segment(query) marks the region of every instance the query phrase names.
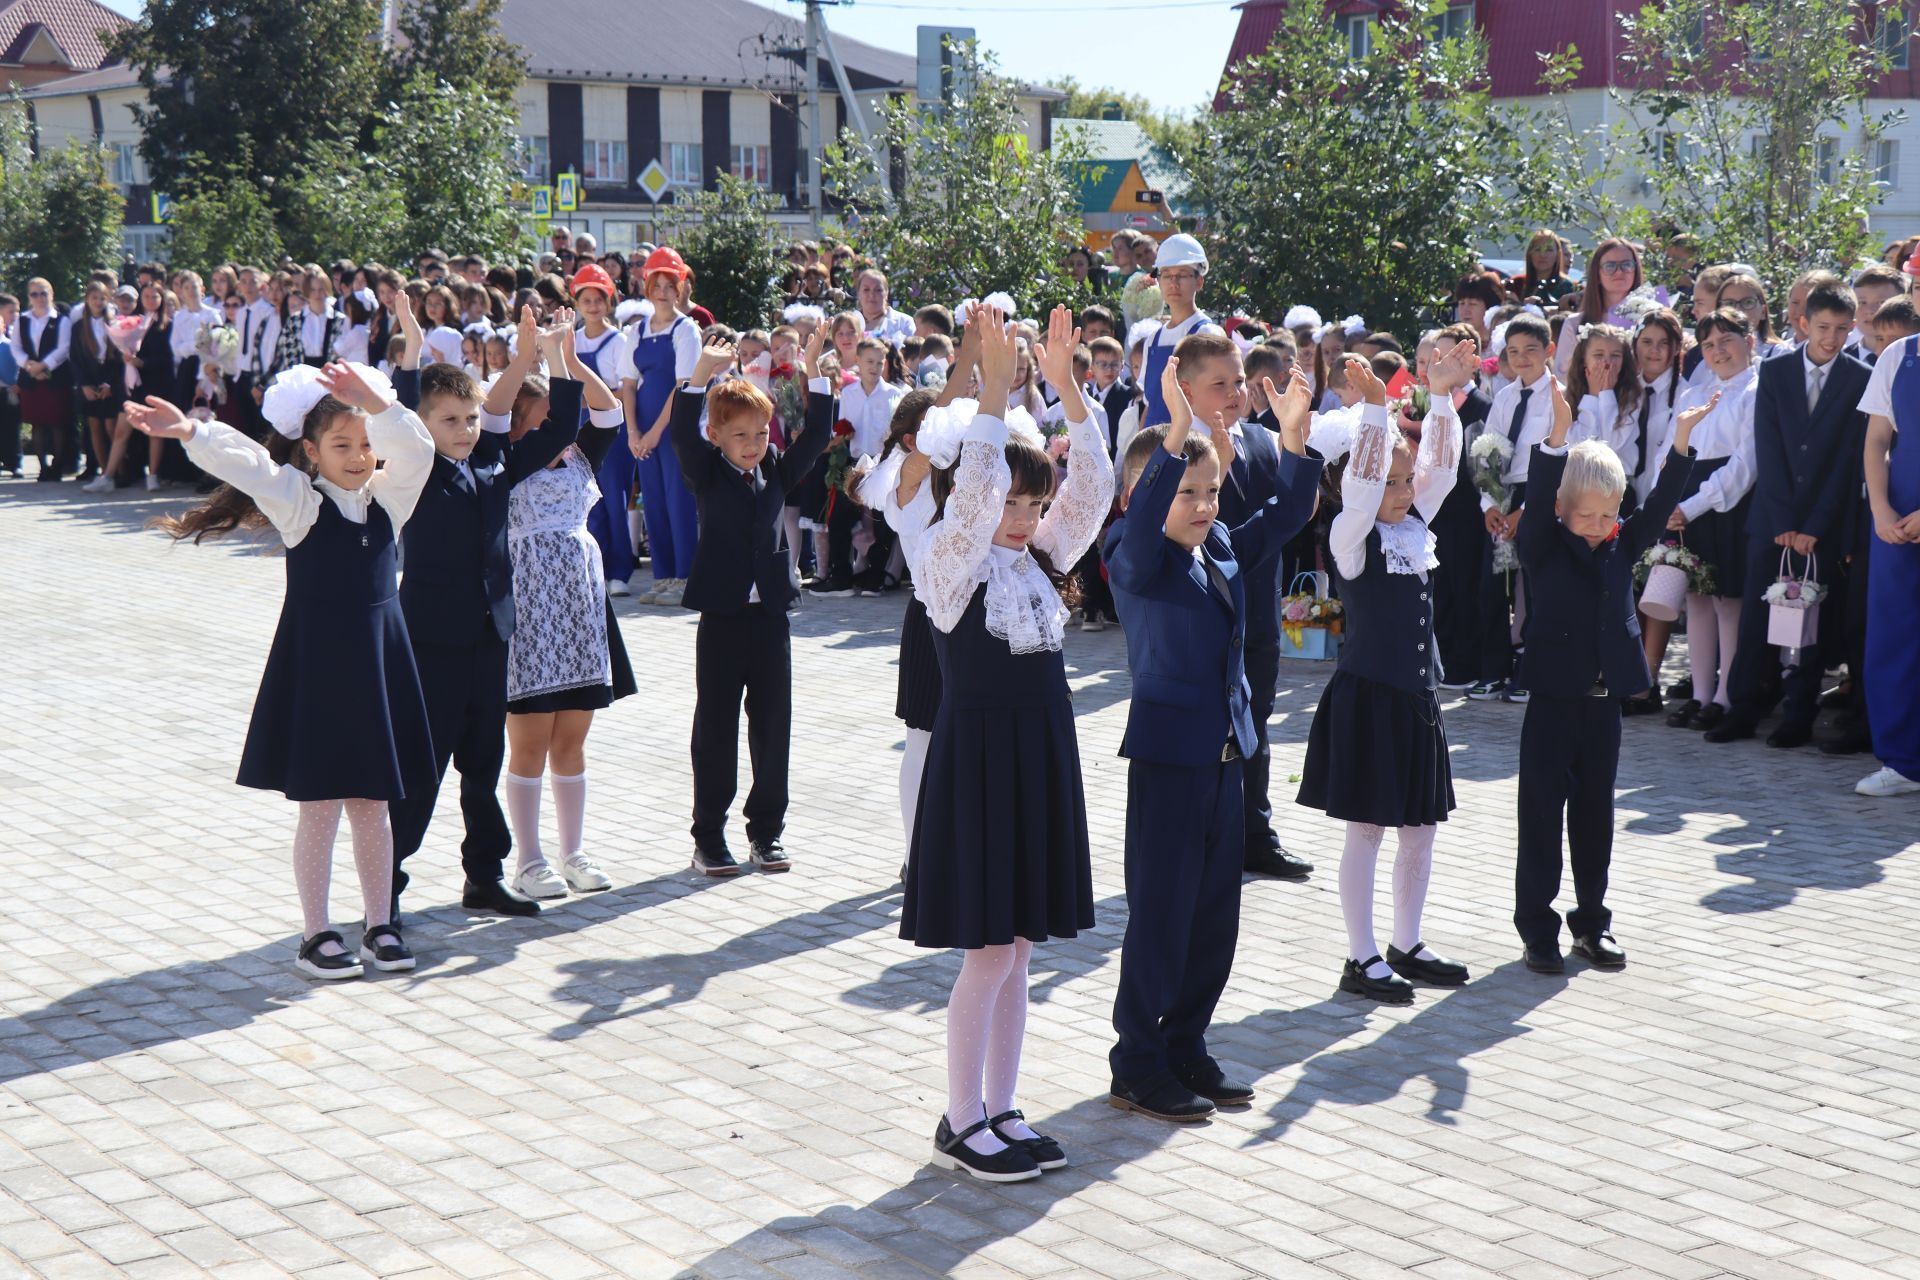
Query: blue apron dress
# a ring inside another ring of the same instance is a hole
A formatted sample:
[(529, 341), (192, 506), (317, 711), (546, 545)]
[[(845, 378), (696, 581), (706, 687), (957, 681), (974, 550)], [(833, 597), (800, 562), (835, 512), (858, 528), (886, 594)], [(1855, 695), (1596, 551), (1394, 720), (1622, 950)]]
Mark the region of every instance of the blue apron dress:
[[(1920, 645), (1914, 642), (1920, 631), (1920, 545), (1883, 543), (1875, 537), (1870, 550), (1869, 575), (1866, 692), (1875, 756), (1905, 777), (1920, 781)], [(1888, 500), (1903, 515), (1920, 509), (1920, 338), (1909, 337), (1899, 347), (1901, 364), (1891, 388), (1896, 432), (1889, 460)], [(1895, 358), (1891, 347), (1880, 359)]]
[[(1178, 344), (1178, 339), (1168, 339), (1164, 326), (1148, 343), (1142, 377), (1142, 387), (1145, 403), (1139, 423), (1141, 429), (1171, 422), (1171, 417), (1161, 392), (1161, 381), (1167, 363)], [(1188, 334), (1215, 322), (1203, 312), (1196, 312), (1185, 327)]]
[[(690, 576), (697, 539), (697, 512), (694, 499), (683, 481), (670, 433), (662, 435), (656, 450), (637, 464), (654, 581), (685, 580)], [(649, 431), (672, 395), (677, 380), (673, 336), (680, 326), (695, 323), (681, 315), (666, 330), (653, 334), (646, 323), (637, 326), (634, 362), (641, 383), (636, 397), (640, 431)], [(612, 451), (599, 479), (603, 493), (609, 493), (606, 466), (612, 464)], [(624, 442), (616, 442), (615, 448), (625, 451)]]
[[(615, 431), (598, 470), (597, 482), (602, 498), (592, 506), (588, 516), (588, 531), (599, 546), (607, 581), (626, 582), (634, 572), (636, 560), (627, 517), (627, 501), (633, 487), (637, 465), (628, 443), (625, 429)], [(622, 378), (611, 353), (619, 348), (617, 331), (610, 330), (591, 351), (584, 348), (584, 329), (575, 345), (579, 356), (616, 393)], [(582, 426), (586, 426), (588, 410), (582, 403)]]

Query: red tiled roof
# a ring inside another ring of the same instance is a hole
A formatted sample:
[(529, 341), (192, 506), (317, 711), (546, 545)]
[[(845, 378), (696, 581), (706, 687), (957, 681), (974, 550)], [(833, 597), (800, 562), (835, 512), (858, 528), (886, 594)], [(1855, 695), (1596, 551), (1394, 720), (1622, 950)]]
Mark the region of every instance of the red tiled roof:
[(0, 0), (0, 64), (17, 63), (42, 27), (65, 54), (70, 66), (77, 71), (95, 70), (111, 59), (102, 41), (101, 35), (128, 25), (128, 19), (95, 0)]

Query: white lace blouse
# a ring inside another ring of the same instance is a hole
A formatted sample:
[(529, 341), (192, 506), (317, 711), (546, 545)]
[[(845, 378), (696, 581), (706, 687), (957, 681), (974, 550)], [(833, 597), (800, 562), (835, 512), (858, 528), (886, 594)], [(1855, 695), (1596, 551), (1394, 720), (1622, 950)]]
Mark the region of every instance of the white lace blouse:
[(1424, 421), (1414, 469), (1414, 509), (1397, 525), (1379, 521), (1377, 515), (1391, 467), (1395, 432), (1384, 406), (1366, 405), (1342, 481), (1342, 508), (1332, 521), (1328, 539), (1339, 574), (1346, 579), (1357, 579), (1365, 569), (1368, 535), (1378, 530), (1388, 572), (1423, 576), (1437, 565), (1437, 540), (1428, 526), (1456, 482), (1461, 442), (1461, 425), (1450, 396), (1436, 396)]
[(234, 428), (215, 422), (196, 422), (194, 434), (183, 443), (193, 464), (249, 495), (290, 548), (298, 545), (318, 520), (322, 501), (329, 498), (350, 522), (366, 524), (370, 502), (378, 502), (387, 512), (397, 540), (428, 480), (435, 455), (435, 444), (423, 423), (414, 413), (397, 403), (368, 421), (369, 443), (382, 464), (360, 489), (344, 489), (295, 467), (275, 464), (265, 448)]
[[(1001, 418), (976, 413), (963, 436), (953, 487), (947, 498), (944, 517), (929, 530), (915, 578), (934, 626), (947, 633), (956, 628), (980, 584), (986, 584), (986, 626), (1017, 654), (1062, 648), (1066, 610), (1056, 590), (1027, 552), (992, 545), (1013, 480), (1005, 458), (1006, 424)], [(1070, 420), (1071, 443), (1067, 472), (1031, 541), (1063, 571), (1071, 567), (1097, 536), (1111, 507), (1114, 472), (1096, 424), (1082, 399), (1079, 418)]]

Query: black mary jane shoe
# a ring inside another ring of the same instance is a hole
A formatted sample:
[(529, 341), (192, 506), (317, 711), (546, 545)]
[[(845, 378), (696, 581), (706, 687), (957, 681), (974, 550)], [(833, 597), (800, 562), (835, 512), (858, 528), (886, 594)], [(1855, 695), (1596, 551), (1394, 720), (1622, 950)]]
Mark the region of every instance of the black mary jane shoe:
[(417, 960), (405, 943), (399, 929), (389, 923), (368, 928), (364, 933), (360, 951), (361, 960), (379, 972), (402, 972), (415, 970)]
[(1384, 963), (1378, 955), (1363, 960), (1347, 959), (1344, 965), (1339, 983), (1339, 990), (1384, 1003), (1405, 1004), (1412, 1002), (1414, 993), (1411, 983), (1395, 972), (1384, 978), (1376, 978), (1368, 975), (1367, 970), (1374, 965)]
[(1033, 1138), (1020, 1138), (1002, 1130), (1000, 1126), (1016, 1121), (1026, 1123), (1022, 1110), (1014, 1109), (993, 1117), (988, 1122), (994, 1133), (1010, 1147), (1024, 1148), (1043, 1172), (1065, 1167), (1068, 1162), (1062, 1149), (1056, 1141), (1035, 1131)]
[(1410, 981), (1442, 986), (1462, 986), (1470, 979), (1467, 966), (1447, 959), (1435, 953), (1432, 958), (1421, 958), (1419, 953), (1428, 946), (1422, 940), (1404, 952), (1391, 945), (1387, 948), (1386, 961), (1396, 974)]
[(1701, 709), (1701, 704), (1696, 700), (1690, 698), (1678, 704), (1667, 713), (1666, 722), (1669, 727), (1680, 728), (1688, 728), (1695, 727), (1693, 721)]
[(1214, 1058), (1204, 1057), (1194, 1061), (1171, 1068), (1176, 1079), (1195, 1094), (1217, 1105), (1236, 1106), (1248, 1104), (1255, 1098), (1253, 1086), (1229, 1077)]
[(983, 1154), (966, 1146), (966, 1138), (990, 1129), (990, 1122), (985, 1118), (956, 1135), (944, 1114), (935, 1133), (932, 1163), (940, 1169), (966, 1173), (973, 1178), (988, 1182), (1007, 1183), (1031, 1180), (1041, 1176), (1040, 1166), (1024, 1145), (1009, 1145), (999, 1153)]
[[(362, 977), (363, 967), (360, 959), (345, 949), (344, 938), (336, 930), (325, 930), (304, 940), (297, 955), (296, 968), (309, 977), (326, 982)], [(341, 953), (333, 954), (322, 953), (320, 948), (330, 942), (342, 947)]]
[[(1727, 708), (1717, 703), (1709, 703), (1699, 709), (1692, 718), (1688, 727), (1711, 731), (1729, 723)], [(1752, 736), (1749, 729), (1743, 736)], [(1733, 739), (1713, 739), (1719, 741)]]
[(1610, 932), (1602, 933), (1576, 938), (1572, 944), (1572, 952), (1581, 956), (1596, 968), (1611, 970), (1623, 969), (1627, 962), (1626, 953), (1617, 944)]

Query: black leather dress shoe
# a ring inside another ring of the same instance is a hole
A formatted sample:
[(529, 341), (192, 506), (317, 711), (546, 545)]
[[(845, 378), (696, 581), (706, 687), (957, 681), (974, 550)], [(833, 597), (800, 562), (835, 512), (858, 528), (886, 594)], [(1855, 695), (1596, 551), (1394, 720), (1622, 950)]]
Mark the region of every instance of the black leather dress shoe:
[(692, 856), (692, 869), (715, 878), (737, 876), (742, 869), (728, 848), (723, 845), (709, 848), (696, 847)]
[(1800, 747), (1812, 741), (1813, 733), (1810, 725), (1795, 723), (1781, 723), (1766, 737), (1766, 745), (1773, 748), (1788, 749)]
[(767, 873), (782, 873), (790, 870), (792, 865), (779, 839), (750, 841), (750, 859), (753, 865), (761, 871)]
[(1662, 710), (1664, 705), (1657, 692), (1651, 691), (1643, 695), (1631, 696), (1622, 699), (1622, 714), (1626, 717), (1644, 716), (1656, 714)]
[(1418, 942), (1405, 953), (1390, 944), (1386, 953), (1386, 961), (1396, 974), (1410, 981), (1443, 986), (1461, 986), (1469, 980), (1469, 969), (1464, 965), (1447, 959), (1436, 952), (1431, 959), (1421, 959), (1418, 953), (1427, 946), (1424, 942)]
[(1742, 717), (1727, 714), (1717, 725), (1708, 729), (1703, 736), (1705, 741), (1715, 743), (1726, 743), (1755, 737), (1756, 726)]
[(541, 911), (538, 903), (515, 892), (499, 880), (483, 884), (467, 881), (463, 889), (462, 907), (489, 914), (522, 917), (538, 915)]
[(1610, 932), (1575, 938), (1572, 947), (1573, 952), (1585, 958), (1595, 967), (1605, 969), (1620, 969), (1626, 966), (1626, 954), (1617, 944)]
[(1870, 737), (1850, 733), (1819, 744), (1818, 750), (1825, 755), (1835, 756), (1865, 753), (1872, 750), (1872, 742)]
[(1174, 1077), (1190, 1091), (1218, 1105), (1242, 1105), (1252, 1101), (1255, 1093), (1252, 1086), (1228, 1077), (1213, 1058), (1208, 1057), (1189, 1063), (1181, 1064), (1173, 1068)]
[(1135, 1112), (1153, 1118), (1179, 1124), (1191, 1124), (1206, 1120), (1216, 1110), (1213, 1102), (1195, 1093), (1168, 1071), (1130, 1084), (1114, 1079), (1107, 1103), (1116, 1109)]
[(1019, 1182), (1038, 1178), (1041, 1173), (1040, 1167), (1024, 1145), (1008, 1145), (998, 1152), (986, 1155), (966, 1146), (966, 1139), (989, 1128), (989, 1122), (984, 1118), (956, 1135), (944, 1114), (935, 1134), (932, 1162), (936, 1167), (965, 1173), (979, 1180), (993, 1182)]
[(1709, 703), (1699, 708), (1691, 718), (1688, 727), (1699, 729), (1711, 729), (1717, 727), (1728, 718), (1728, 709), (1716, 703)]
[(1313, 869), (1312, 864), (1292, 855), (1276, 843), (1272, 845), (1249, 849), (1246, 854), (1244, 866), (1247, 873), (1272, 876), (1285, 879), (1300, 880), (1307, 878)]
[(1668, 713), (1666, 721), (1670, 727), (1681, 728), (1691, 727), (1690, 723), (1700, 709), (1700, 704), (1695, 700), (1689, 699), (1678, 704)]
[(1561, 974), (1565, 972), (1564, 959), (1556, 943), (1536, 946), (1530, 945), (1525, 948), (1524, 961), (1527, 968), (1533, 972), (1545, 974)]
[(1385, 978), (1370, 977), (1366, 971), (1374, 965), (1384, 963), (1377, 955), (1362, 961), (1350, 958), (1345, 962), (1339, 982), (1339, 990), (1385, 1003), (1406, 1004), (1413, 1001), (1414, 990), (1410, 982), (1396, 973), (1391, 973)]

